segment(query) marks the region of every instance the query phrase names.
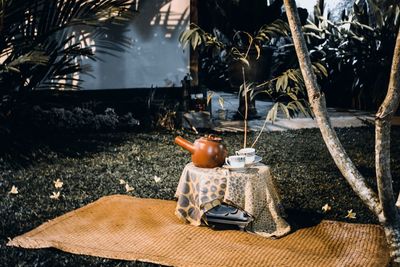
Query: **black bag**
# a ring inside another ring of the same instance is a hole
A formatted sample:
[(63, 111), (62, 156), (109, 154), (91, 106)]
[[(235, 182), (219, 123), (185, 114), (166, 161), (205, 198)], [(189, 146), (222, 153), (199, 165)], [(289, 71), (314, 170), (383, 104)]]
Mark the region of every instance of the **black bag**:
[(246, 226), (254, 220), (253, 216), (252, 216), (245, 211), (236, 207), (226, 204), (221, 204), (211, 209), (205, 213), (206, 224), (212, 228), (217, 229), (233, 229), (238, 227), (242, 230), (244, 230)]

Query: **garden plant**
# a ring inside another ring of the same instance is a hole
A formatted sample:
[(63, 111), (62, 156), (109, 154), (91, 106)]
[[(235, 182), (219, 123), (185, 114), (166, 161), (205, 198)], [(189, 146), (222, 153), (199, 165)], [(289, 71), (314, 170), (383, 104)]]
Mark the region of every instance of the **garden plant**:
[[(328, 95), (327, 100), (331, 105), (368, 110), (376, 110), (382, 102), (385, 96), (390, 74), (390, 67), (396, 40), (396, 33), (400, 22), (399, 18), (400, 10), (395, 1), (385, 1), (385, 5), (380, 1), (356, 1), (350, 10), (344, 10), (340, 19), (333, 20), (330, 14), (324, 7), (326, 1), (318, 0), (314, 10), (314, 15), (303, 28), (306, 41), (312, 61), (317, 60), (323, 63), (329, 71), (329, 77), (322, 80), (323, 90)], [(285, 51), (293, 58), (294, 49), (292, 45)]]

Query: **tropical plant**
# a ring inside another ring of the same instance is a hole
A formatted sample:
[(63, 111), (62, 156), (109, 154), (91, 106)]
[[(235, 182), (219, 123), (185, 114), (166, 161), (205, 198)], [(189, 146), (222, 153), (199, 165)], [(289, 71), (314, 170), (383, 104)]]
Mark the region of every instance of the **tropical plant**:
[(369, 0), (363, 5), (356, 3), (353, 8), (353, 14), (347, 17), (343, 24), (350, 24), (348, 32), (355, 35), (358, 38), (349, 38), (349, 35), (342, 39), (340, 47), (340, 57), (342, 62), (350, 63), (352, 71), (355, 73), (351, 88), (356, 98), (355, 105), (360, 107), (377, 109), (384, 99), (387, 90), (382, 90), (382, 87), (386, 89), (389, 82), (391, 60), (392, 62), (394, 48), (396, 41), (396, 33), (400, 23), (400, 2), (392, 5), (381, 5), (377, 0)]
[[(300, 113), (312, 117), (314, 117), (309, 107), (305, 85), (301, 72), (299, 68), (291, 68), (282, 72), (276, 77), (257, 85), (250, 91), (252, 92), (251, 97), (255, 97), (258, 94), (262, 93), (267, 95), (274, 103), (273, 107), (270, 110), (267, 115), (267, 120), (275, 121), (279, 110), (281, 110), (286, 117), (290, 118), (294, 117)], [(321, 63), (315, 62), (313, 64), (313, 69), (318, 78), (322, 78), (327, 77), (327, 70)]]
[(0, 2), (0, 121), (12, 117), (12, 108), (14, 104), (22, 99), (28, 92), (38, 89), (74, 89), (79, 88), (80, 77), (75, 74), (89, 72), (88, 67), (80, 63), (80, 58), (85, 57), (95, 60), (96, 56), (94, 50), (109, 52), (119, 50), (128, 44), (124, 40), (113, 42), (106, 37), (107, 26), (111, 23), (120, 23), (129, 17), (131, 0), (36, 0), (32, 1), (18, 0), (5, 0)]
[(233, 86), (242, 84), (241, 69), (244, 66), (247, 70), (252, 61), (259, 59), (264, 46), (273, 38), (278, 36), (287, 34), (287, 28), (285, 23), (280, 19), (271, 24), (262, 26), (254, 35), (244, 31), (238, 31), (230, 38), (217, 29), (214, 29), (212, 33), (208, 33), (196, 24), (191, 24), (190, 29), (181, 33), (179, 39), (184, 48), (190, 43), (193, 49), (199, 51), (201, 60), (201, 69), (206, 70), (207, 74), (217, 76), (221, 79), (228, 82)]
[[(242, 114), (244, 119), (244, 147), (246, 147), (247, 141), (247, 123), (249, 107), (249, 87), (246, 80), (246, 69), (248, 70), (250, 66), (249, 55), (250, 50), (254, 48), (256, 52), (256, 60), (260, 57), (262, 44), (278, 32), (283, 32), (280, 27), (262, 27), (254, 38), (250, 33), (243, 31), (237, 31), (229, 42), (225, 37), (225, 42), (219, 40), (217, 36), (206, 32), (196, 25), (192, 24), (189, 30), (182, 32), (179, 38), (179, 40), (185, 48), (189, 41), (193, 49), (200, 48), (201, 51), (207, 51), (211, 49), (212, 57), (216, 58), (222, 62), (225, 66), (220, 69), (230, 74), (228, 80), (231, 80), (233, 77), (242, 81), (239, 92), (240, 98), (244, 97), (244, 114)], [(234, 73), (235, 75), (231, 75), (233, 68), (242, 72), (240, 73)], [(282, 21), (277, 21), (276, 24), (282, 24)], [(214, 31), (220, 34), (220, 38), (222, 34), (216, 31)]]
[(312, 60), (318, 60), (324, 64), (329, 71), (329, 79), (323, 80), (324, 90), (328, 96), (328, 101), (335, 105), (341, 105), (347, 99), (352, 102), (347, 105), (361, 109), (376, 109), (383, 100), (387, 90), (382, 90), (382, 85), (387, 85), (389, 81), (390, 63), (393, 56), (394, 45), (396, 40), (396, 31), (399, 27), (400, 21), (400, 3), (393, 1), (386, 1), (368, 0), (355, 2), (349, 14), (344, 11), (340, 21), (331, 21), (329, 13), (324, 12), (324, 0), (318, 0), (314, 10), (314, 18), (304, 26), (304, 33)]
[[(248, 99), (253, 99), (260, 93), (265, 94), (275, 103), (268, 113), (260, 134), (262, 133), (267, 121), (275, 121), (279, 110), (288, 118), (293, 117), (300, 113), (312, 116), (306, 98), (304, 83), (300, 70), (298, 68), (288, 69), (280, 73), (275, 77), (265, 82), (254, 81), (246, 79), (251, 71), (251, 66), (255, 61), (259, 59), (265, 46), (283, 37), (288, 36), (288, 28), (287, 23), (281, 20), (277, 20), (267, 25), (263, 25), (254, 36), (247, 32), (243, 31), (237, 31), (231, 41), (219, 32), (215, 30), (213, 34), (206, 32), (197, 25), (192, 24), (190, 29), (182, 33), (179, 39), (184, 47), (190, 43), (194, 50), (200, 50), (200, 54), (205, 53), (211, 54), (211, 59), (221, 63), (216, 66), (211, 63), (211, 67), (215, 68), (219, 67), (223, 74), (219, 77), (229, 80), (236, 79), (241, 79), (242, 84), (240, 86), (239, 95), (243, 97), (246, 104), (244, 112), (244, 147), (246, 147), (247, 137)], [(324, 66), (319, 63), (314, 63), (314, 69), (319, 76), (326, 76), (327, 72)], [(254, 52), (254, 58), (250, 58), (250, 52), (253, 48)], [(232, 69), (241, 70), (232, 73)], [(253, 147), (258, 140), (258, 136), (253, 144)], [(222, 107), (223, 101), (219, 100)]]
[[(242, 82), (239, 93), (245, 96), (245, 92), (250, 92), (252, 98), (261, 93), (267, 94), (269, 98), (276, 102), (275, 106), (271, 109), (267, 117), (270, 120), (275, 121), (278, 109), (281, 109), (287, 117), (292, 117), (300, 112), (306, 115), (312, 115), (309, 111), (308, 106), (304, 100), (305, 94), (303, 82), (299, 69), (287, 69), (268, 81), (264, 81), (260, 82), (243, 79), (243, 73), (237, 71), (232, 73), (232, 69), (246, 70), (246, 75), (251, 68), (252, 60), (258, 59), (266, 45), (270, 44), (272, 40), (280, 38), (288, 35), (288, 31), (287, 24), (281, 20), (277, 20), (270, 24), (262, 26), (254, 36), (247, 32), (239, 31), (234, 35), (232, 40), (227, 39), (220, 32), (208, 33), (196, 25), (192, 24), (190, 29), (183, 32), (180, 36), (180, 41), (184, 47), (190, 43), (194, 50), (198, 49), (201, 55), (207, 53), (213, 56), (205, 58), (213, 60), (209, 67), (215, 69), (220, 68), (221, 73), (220, 77), (227, 80), (240, 79)], [(316, 62), (315, 66), (321, 76), (326, 74), (326, 69), (320, 64)], [(250, 57), (249, 53), (253, 49), (255, 52), (254, 59)], [(221, 62), (214, 66), (215, 61)]]
[(303, 75), (308, 93), (310, 103), (314, 112), (318, 126), (320, 130), (325, 143), (332, 157), (342, 174), (354, 191), (368, 208), (373, 212), (384, 229), (385, 234), (393, 266), (400, 266), (400, 195), (398, 195), (396, 201), (393, 188), (393, 182), (391, 174), (390, 157), (390, 141), (391, 121), (399, 105), (400, 99), (400, 29), (396, 29), (396, 40), (391, 65), (390, 80), (385, 98), (376, 114), (375, 127), (375, 156), (377, 191), (374, 190), (367, 184), (365, 179), (346, 152), (330, 122), (327, 112), (325, 97), (320, 89), (315, 76), (300, 23), (299, 17), (297, 13), (296, 4), (295, 0), (284, 0), (285, 5), (297, 55), (300, 63), (300, 67)]

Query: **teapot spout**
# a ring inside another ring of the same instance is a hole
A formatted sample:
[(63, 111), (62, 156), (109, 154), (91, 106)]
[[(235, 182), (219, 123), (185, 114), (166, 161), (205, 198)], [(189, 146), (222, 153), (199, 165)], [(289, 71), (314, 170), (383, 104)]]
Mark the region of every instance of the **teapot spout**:
[(195, 150), (195, 148), (194, 144), (190, 142), (179, 136), (178, 135), (175, 139), (175, 143), (183, 148), (187, 150), (192, 154), (194, 154)]

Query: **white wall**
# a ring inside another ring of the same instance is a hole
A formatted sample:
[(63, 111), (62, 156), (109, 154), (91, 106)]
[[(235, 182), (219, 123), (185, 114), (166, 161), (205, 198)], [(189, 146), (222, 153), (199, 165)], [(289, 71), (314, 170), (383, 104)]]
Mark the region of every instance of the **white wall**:
[[(342, 11), (344, 8), (348, 8), (351, 7), (354, 2), (354, 0), (327, 0), (325, 1), (326, 9), (327, 10), (332, 13), (332, 18), (335, 19), (339, 19)], [(298, 7), (306, 8), (311, 16), (313, 13), (314, 7), (317, 2), (316, 0), (296, 0), (296, 3)]]
[[(102, 54), (101, 59), (105, 62), (84, 60), (84, 63), (88, 63), (92, 66), (94, 78), (86, 75), (80, 77), (85, 80), (81, 85), (83, 89), (104, 89), (137, 88), (180, 86), (180, 82), (189, 71), (189, 52), (184, 52), (178, 41), (178, 37), (181, 31), (188, 27), (190, 14), (190, 0), (143, 0), (139, 2), (139, 13), (135, 15), (133, 20), (123, 29), (127, 31), (123, 35), (129, 38), (131, 43), (130, 47), (125, 51), (118, 52), (116, 57)], [(118, 38), (121, 33), (121, 28), (116, 27), (108, 39)]]
[[(317, 2), (316, 0), (296, 0), (296, 3), (298, 7), (300, 7), (308, 9), (309, 12), (312, 12), (314, 7)], [(329, 1), (325, 1), (327, 6), (327, 8), (333, 8), (342, 0), (327, 0)]]

